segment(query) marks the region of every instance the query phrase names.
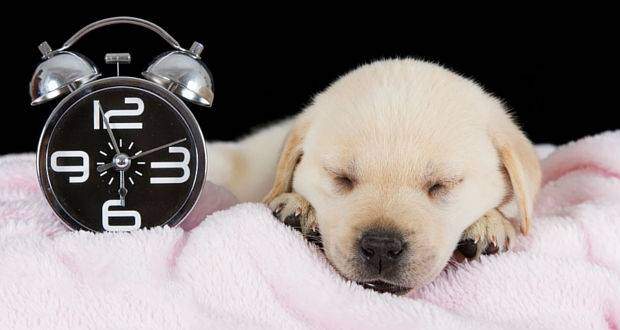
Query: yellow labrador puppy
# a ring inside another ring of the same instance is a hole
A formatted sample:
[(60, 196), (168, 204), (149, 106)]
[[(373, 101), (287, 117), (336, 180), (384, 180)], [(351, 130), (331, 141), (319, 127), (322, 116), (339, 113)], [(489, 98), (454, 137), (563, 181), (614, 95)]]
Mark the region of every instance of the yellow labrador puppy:
[(524, 235), (530, 228), (532, 205), (540, 183), (539, 163), (531, 143), (514, 123), (502, 103), (473, 82), (437, 65), (413, 59), (376, 61), (348, 73), (315, 97), (311, 105), (294, 118), (266, 128), (234, 143), (214, 143), (209, 146), (210, 158), (209, 179), (228, 188), (243, 201), (265, 201), (279, 219), (287, 223), (299, 225), (305, 234), (319, 233), (325, 254), (336, 270), (345, 277), (375, 290), (399, 293), (422, 286), (437, 276), (446, 265), (459, 243), (464, 255), (475, 258), (481, 254), (507, 250), (516, 233), (508, 219), (517, 220)]

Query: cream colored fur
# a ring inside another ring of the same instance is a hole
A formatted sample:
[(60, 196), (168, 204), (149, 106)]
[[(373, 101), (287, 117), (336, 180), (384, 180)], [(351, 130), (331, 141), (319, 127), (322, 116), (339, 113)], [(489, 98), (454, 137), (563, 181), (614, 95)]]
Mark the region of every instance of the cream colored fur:
[[(460, 239), (472, 238), (478, 246), (478, 254), (492, 242), (504, 251), (515, 233), (507, 219), (513, 219), (521, 224), (521, 231), (525, 233), (529, 227), (533, 200), (540, 182), (539, 166), (531, 144), (511, 119), (501, 102), (481, 89), (477, 84), (435, 64), (412, 59), (378, 61), (359, 68), (342, 77), (320, 94), (300, 115), (261, 130), (237, 142), (209, 144), (209, 180), (227, 187), (243, 201), (265, 201), (273, 210), (280, 208), (279, 219), (301, 214), (305, 232), (319, 228), (327, 258), (344, 277), (360, 282), (379, 280), (407, 288), (419, 287), (434, 278), (446, 265)], [(408, 246), (405, 265), (398, 273), (371, 279), (360, 270), (356, 247), (362, 231), (372, 227), (394, 228), (405, 235)], [(352, 188), (343, 189), (341, 176), (354, 177)], [(440, 190), (433, 190), (434, 184), (440, 184)]]

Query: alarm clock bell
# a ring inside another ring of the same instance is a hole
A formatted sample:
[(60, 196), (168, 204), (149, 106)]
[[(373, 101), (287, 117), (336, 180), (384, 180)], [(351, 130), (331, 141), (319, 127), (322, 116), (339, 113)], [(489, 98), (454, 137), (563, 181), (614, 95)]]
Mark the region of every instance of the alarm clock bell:
[(51, 48), (47, 42), (44, 42), (39, 45), (39, 49), (46, 60), (38, 65), (30, 82), (30, 95), (32, 99), (31, 106), (42, 104), (59, 96), (67, 94), (84, 84), (98, 78), (100, 74), (94, 64), (80, 54), (72, 52), (60, 51), (50, 56), (52, 52)]
[(100, 75), (95, 65), (83, 55), (66, 50), (89, 32), (104, 26), (119, 24), (128, 24), (142, 26), (158, 34), (172, 46), (175, 50), (167, 52), (158, 56), (143, 74), (145, 78), (169, 90), (184, 99), (202, 106), (211, 107), (214, 98), (212, 76), (205, 64), (200, 59), (200, 55), (203, 49), (202, 43), (194, 42), (189, 50), (185, 49), (171, 36), (164, 30), (153, 23), (142, 19), (131, 17), (113, 17), (92, 23), (81, 29), (65, 42), (61, 48), (54, 51), (46, 41), (38, 45), (44, 61), (38, 65), (30, 82), (31, 105), (38, 105), (74, 91), (84, 84), (97, 79)]

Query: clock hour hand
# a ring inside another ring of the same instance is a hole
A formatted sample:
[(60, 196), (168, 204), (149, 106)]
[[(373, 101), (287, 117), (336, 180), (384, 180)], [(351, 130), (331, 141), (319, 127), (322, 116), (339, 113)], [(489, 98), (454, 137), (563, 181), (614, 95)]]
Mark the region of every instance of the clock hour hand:
[(116, 154), (120, 154), (120, 151), (113, 133), (108, 120), (103, 111), (102, 107), (99, 107), (99, 111), (102, 117), (107, 131), (110, 138)]
[(108, 170), (113, 167), (113, 163), (106, 163), (108, 164), (101, 165), (96, 168), (99, 173), (103, 172), (107, 170)]
[[(152, 153), (160, 150), (177, 144), (183, 142), (187, 140), (188, 139), (184, 138), (163, 145), (129, 157), (130, 161)], [(102, 165), (101, 165), (96, 168), (98, 172), (102, 172), (108, 170), (113, 167), (113, 162)]]

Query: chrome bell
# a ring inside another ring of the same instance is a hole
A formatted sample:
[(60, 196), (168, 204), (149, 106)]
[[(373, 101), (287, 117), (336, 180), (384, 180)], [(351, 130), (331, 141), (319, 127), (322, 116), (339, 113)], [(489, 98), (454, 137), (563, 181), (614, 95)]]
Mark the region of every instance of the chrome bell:
[(82, 85), (95, 79), (100, 76), (100, 74), (94, 64), (80, 54), (66, 51), (53, 51), (47, 42), (43, 42), (39, 47), (45, 61), (38, 65), (30, 82), (30, 87), (31, 105), (39, 105), (62, 95), (68, 94)]
[(212, 105), (214, 96), (213, 89), (213, 80), (210, 72), (204, 63), (200, 61), (200, 57), (203, 47), (200, 43), (194, 42), (188, 51), (178, 50), (167, 52), (157, 57), (150, 65), (145, 72), (142, 73), (144, 77), (160, 85), (181, 97), (196, 104), (209, 107)]

